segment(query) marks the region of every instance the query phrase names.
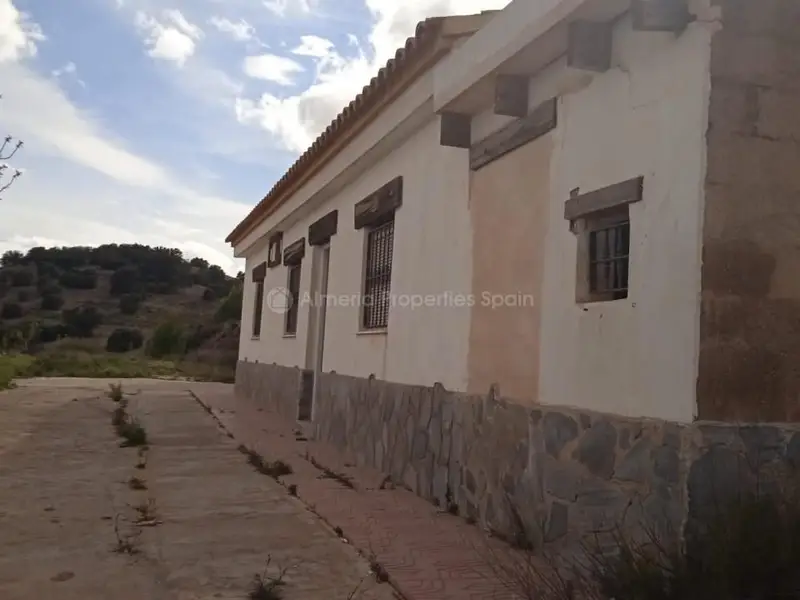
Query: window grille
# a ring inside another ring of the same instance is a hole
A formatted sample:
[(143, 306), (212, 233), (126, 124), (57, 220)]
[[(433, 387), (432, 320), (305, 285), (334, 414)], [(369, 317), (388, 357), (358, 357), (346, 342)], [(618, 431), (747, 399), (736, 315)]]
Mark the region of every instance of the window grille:
[(589, 293), (607, 296), (614, 300), (628, 298), (628, 288), (630, 235), (630, 223), (628, 219), (603, 228), (595, 229), (590, 232), (589, 245)]
[(390, 293), (393, 250), (394, 220), (386, 223), (368, 231), (364, 286), (364, 304), (362, 316), (362, 328), (366, 330), (387, 328), (388, 324), (389, 309), (391, 302)]
[(288, 335), (293, 335), (297, 333), (298, 318), (300, 299), (300, 286), (301, 264), (289, 265), (288, 272), (288, 280), (287, 289), (289, 297), (288, 300), (289, 305), (285, 317), (285, 326), (284, 333)]
[(261, 326), (263, 310), (264, 296), (264, 282), (259, 280), (256, 284), (254, 303), (254, 307), (252, 333), (253, 337), (259, 337), (261, 332)]

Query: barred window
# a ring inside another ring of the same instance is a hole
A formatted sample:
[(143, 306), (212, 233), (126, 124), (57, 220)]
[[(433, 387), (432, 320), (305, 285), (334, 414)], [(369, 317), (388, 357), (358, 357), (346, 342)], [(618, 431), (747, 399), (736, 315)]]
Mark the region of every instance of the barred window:
[(300, 299), (300, 286), (301, 264), (293, 264), (288, 267), (288, 276), (287, 289), (289, 297), (288, 300), (288, 308), (285, 317), (285, 324), (284, 333), (287, 335), (293, 335), (297, 333), (298, 318)]
[(370, 230), (367, 235), (366, 260), (364, 275), (364, 299), (362, 317), (362, 329), (366, 330), (383, 329), (388, 326), (388, 318), (391, 301), (390, 294), (393, 249), (394, 219)]
[(611, 223), (607, 222), (589, 229), (589, 292), (600, 299), (615, 300), (628, 298), (629, 259), (630, 241), (630, 223), (626, 210), (624, 215)]
[(261, 332), (262, 317), (263, 313), (264, 293), (264, 281), (262, 280), (256, 282), (256, 286), (254, 302), (253, 320), (252, 331), (252, 336), (255, 338), (259, 337)]

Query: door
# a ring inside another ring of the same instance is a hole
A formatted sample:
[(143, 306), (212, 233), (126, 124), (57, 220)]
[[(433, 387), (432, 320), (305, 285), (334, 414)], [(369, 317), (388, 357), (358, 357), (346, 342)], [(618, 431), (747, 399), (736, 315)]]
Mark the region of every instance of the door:
[(330, 245), (314, 247), (312, 271), (311, 301), (309, 307), (309, 326), (306, 357), (306, 370), (303, 377), (298, 419), (306, 421), (312, 419), (317, 390), (317, 377), (323, 368), (325, 324), (326, 316), (328, 285), (328, 275), (330, 255)]

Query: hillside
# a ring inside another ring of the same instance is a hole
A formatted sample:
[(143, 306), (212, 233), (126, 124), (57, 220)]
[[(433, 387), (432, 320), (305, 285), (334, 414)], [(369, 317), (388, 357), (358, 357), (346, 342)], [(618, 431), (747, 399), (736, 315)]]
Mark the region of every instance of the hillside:
[(22, 364), (27, 375), (180, 376), (231, 381), (235, 367), (241, 306), (241, 282), (203, 259), (186, 260), (179, 250), (138, 245), (113, 245), (95, 247), (33, 248), (25, 254), (11, 251), (5, 253), (0, 260), (0, 351), (8, 364), (12, 355), (17, 365)]

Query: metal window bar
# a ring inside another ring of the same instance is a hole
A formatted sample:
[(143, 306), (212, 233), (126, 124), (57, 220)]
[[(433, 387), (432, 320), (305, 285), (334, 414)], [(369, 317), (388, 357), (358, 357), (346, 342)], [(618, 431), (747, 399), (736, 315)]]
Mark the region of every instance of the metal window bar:
[(288, 275), (288, 282), (289, 306), (286, 313), (285, 324), (285, 334), (296, 334), (297, 330), (299, 309), (299, 300), (300, 278), (301, 270), (300, 265), (290, 265)]
[(595, 230), (590, 232), (589, 248), (590, 260), (590, 293), (608, 295), (615, 300), (628, 297), (630, 234), (630, 222), (626, 220), (607, 227)]
[(392, 220), (374, 229), (368, 233), (364, 289), (364, 303), (362, 325), (363, 329), (381, 329), (388, 327), (388, 318), (391, 301), (390, 294), (393, 247), (394, 221)]
[(264, 296), (264, 282), (259, 280), (256, 284), (256, 292), (254, 302), (254, 314), (252, 332), (253, 337), (260, 337), (263, 310)]

